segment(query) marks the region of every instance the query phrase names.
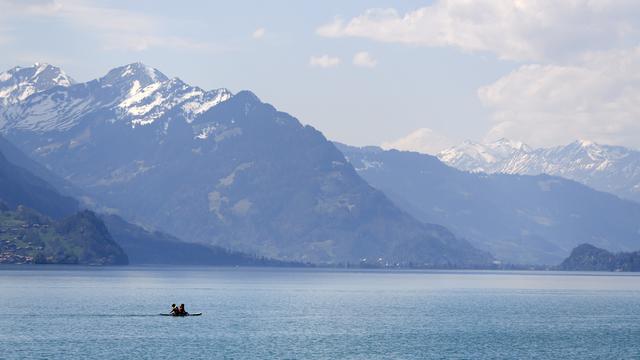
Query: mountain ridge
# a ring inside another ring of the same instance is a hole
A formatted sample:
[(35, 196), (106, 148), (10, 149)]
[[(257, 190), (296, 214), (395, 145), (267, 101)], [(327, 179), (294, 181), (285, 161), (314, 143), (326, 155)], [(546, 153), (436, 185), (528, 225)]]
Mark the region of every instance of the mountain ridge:
[(534, 149), (526, 146), (519, 148), (515, 146), (508, 146), (499, 151), (499, 143), (504, 145), (506, 141), (486, 144), (481, 144), (467, 141), (458, 146), (444, 150), (437, 154), (438, 158), (449, 165), (464, 171), (529, 175), (546, 174), (558, 176), (577, 181), (598, 190), (608, 192), (624, 198), (640, 202), (640, 152), (635, 150), (619, 146), (604, 145), (586, 140), (578, 140), (563, 146)]
[[(93, 200), (114, 212), (190, 240), (286, 260), (321, 262), (358, 262), (365, 258), (381, 258), (390, 263), (412, 262), (425, 265), (489, 264), (491, 256), (456, 238), (444, 227), (420, 222), (396, 206), (381, 193), (362, 180), (340, 152), (317, 130), (263, 102), (252, 92), (242, 91), (234, 95), (210, 98), (195, 90), (184, 93), (179, 82), (149, 77), (147, 68), (136, 65), (131, 77), (120, 83), (131, 64), (118, 68), (107, 87), (98, 79), (64, 88), (57, 87), (34, 94), (3, 112), (7, 120), (1, 130), (9, 139), (61, 177), (90, 194)], [(159, 90), (172, 89), (169, 97)]]
[(467, 239), (478, 248), (489, 251), (500, 260), (517, 264), (555, 265), (568, 255), (573, 247), (586, 241), (618, 251), (629, 251), (640, 247), (640, 235), (637, 230), (640, 217), (640, 205), (632, 201), (621, 199), (611, 194), (594, 190), (578, 182), (548, 175), (491, 174), (467, 172), (450, 167), (434, 156), (413, 152), (380, 149), (375, 147), (359, 148), (338, 144), (340, 149), (362, 177), (375, 187), (383, 191), (397, 204), (422, 221), (442, 224), (459, 236)]
[[(85, 209), (73, 198), (59, 194), (40, 174), (58, 181), (63, 181), (24, 154), (4, 138), (0, 137), (0, 263), (81, 264), (101, 265), (148, 264), (254, 266), (304, 266), (305, 264), (279, 261), (232, 251), (223, 248), (185, 242), (162, 232), (147, 229), (141, 225), (134, 225), (115, 215), (103, 214), (97, 215)], [(18, 167), (15, 163), (27, 164), (27, 167)], [(11, 157), (3, 157), (6, 149)], [(33, 173), (30, 168), (35, 168), (38, 173)]]
[(0, 131), (5, 132), (9, 129), (20, 129), (39, 132), (64, 131), (74, 127), (80, 119), (94, 113), (114, 112), (110, 121), (120, 121), (134, 127), (148, 125), (176, 108), (180, 108), (188, 120), (233, 96), (231, 92), (223, 88), (206, 91), (198, 87), (191, 86), (176, 78), (171, 79), (157, 70), (141, 63), (132, 63), (111, 70), (105, 75), (97, 79), (81, 83), (71, 83), (65, 86), (49, 87), (40, 88), (23, 99), (9, 102), (0, 114)]
[(17, 103), (24, 100), (32, 94), (46, 90), (56, 86), (70, 86), (76, 82), (59, 68), (45, 63), (36, 63), (32, 67), (22, 67), (18, 66), (4, 72), (0, 73), (0, 106), (5, 106)]

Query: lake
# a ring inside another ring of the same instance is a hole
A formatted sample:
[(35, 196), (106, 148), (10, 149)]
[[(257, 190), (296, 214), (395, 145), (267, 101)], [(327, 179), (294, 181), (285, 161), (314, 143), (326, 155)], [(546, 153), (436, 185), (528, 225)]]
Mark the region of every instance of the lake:
[[(640, 276), (631, 274), (597, 273), (455, 271), (372, 271), (305, 269), (171, 267), (129, 267), (95, 268), (43, 266), (3, 266), (0, 270), (0, 359), (28, 358), (175, 359), (415, 359), (435, 358), (471, 359), (526, 358), (547, 359), (570, 358), (617, 359), (640, 358)], [(158, 316), (173, 303), (186, 303), (187, 311), (204, 313), (202, 317), (178, 318)]]

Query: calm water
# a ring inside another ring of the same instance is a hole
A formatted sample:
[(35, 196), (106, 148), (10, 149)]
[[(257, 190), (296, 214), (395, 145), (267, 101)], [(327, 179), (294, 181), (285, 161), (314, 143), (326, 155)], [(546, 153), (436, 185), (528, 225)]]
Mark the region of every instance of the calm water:
[[(530, 358), (545, 359), (572, 358), (640, 358), (640, 276), (611, 274), (582, 274), (527, 272), (400, 272), (203, 268), (60, 268), (0, 267), (0, 358), (144, 358), (149, 359), (204, 358), (246, 359), (250, 358), (315, 359)], [(191, 312), (205, 312), (202, 317), (174, 318), (154, 315), (166, 311), (172, 302), (184, 302)]]

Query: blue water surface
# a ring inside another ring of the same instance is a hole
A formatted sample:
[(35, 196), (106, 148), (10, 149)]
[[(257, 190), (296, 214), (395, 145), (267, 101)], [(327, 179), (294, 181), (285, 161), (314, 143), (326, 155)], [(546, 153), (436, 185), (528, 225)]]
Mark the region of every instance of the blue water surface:
[[(640, 359), (640, 276), (629, 274), (591, 273), (451, 271), (347, 271), (312, 269), (211, 268), (189, 267), (133, 267), (91, 268), (44, 266), (0, 267), (0, 359), (125, 359), (455, 359), (557, 359), (561, 358), (598, 359)], [(202, 317), (176, 318), (159, 316), (172, 302), (185, 303), (188, 311), (205, 313)]]

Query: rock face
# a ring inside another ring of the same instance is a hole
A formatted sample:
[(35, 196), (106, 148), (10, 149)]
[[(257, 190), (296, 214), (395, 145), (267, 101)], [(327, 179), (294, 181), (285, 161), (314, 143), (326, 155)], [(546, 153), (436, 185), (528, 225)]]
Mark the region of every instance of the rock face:
[(128, 257), (113, 239), (102, 222), (91, 211), (83, 211), (60, 220), (55, 221), (33, 210), (20, 206), (14, 211), (10, 211), (5, 205), (0, 213), (0, 263), (78, 264), (89, 265), (128, 265)]
[(362, 177), (420, 220), (442, 224), (450, 229), (457, 235), (469, 240), (477, 247), (488, 250), (500, 260), (522, 264), (556, 264), (566, 257), (574, 247), (585, 241), (617, 251), (629, 251), (640, 248), (640, 205), (603, 192), (596, 191), (573, 181), (546, 175), (531, 176), (500, 174), (470, 173), (447, 166), (433, 156), (410, 152), (386, 151), (376, 147), (360, 148), (339, 145), (340, 148)]
[(501, 139), (494, 143), (482, 144), (467, 141), (460, 145), (443, 151), (438, 154), (438, 158), (449, 165), (465, 171), (493, 173), (522, 174), (532, 175), (545, 174), (558, 176), (577, 181), (598, 190), (609, 192), (624, 198), (640, 202), (640, 152), (630, 149), (618, 146), (601, 145), (590, 141), (577, 141), (567, 145), (550, 148), (533, 149), (522, 143)]
[(612, 253), (606, 250), (598, 248), (589, 244), (581, 244), (574, 249), (569, 257), (562, 262), (558, 268), (562, 270), (577, 271), (640, 271), (640, 251), (625, 253)]
[(492, 257), (453, 236), (445, 227), (421, 223), (389, 201), (385, 195), (368, 185), (330, 142), (318, 131), (262, 102), (251, 92), (243, 92), (233, 95), (224, 89), (206, 91), (166, 77), (156, 70), (140, 64), (131, 64), (111, 71), (105, 77), (86, 83), (54, 88), (36, 93), (4, 110), (2, 132), (23, 150), (60, 176), (91, 195), (86, 201), (191, 241), (217, 245), (279, 259), (316, 262), (359, 262), (364, 258), (389, 263), (414, 263), (429, 266), (487, 264)]

